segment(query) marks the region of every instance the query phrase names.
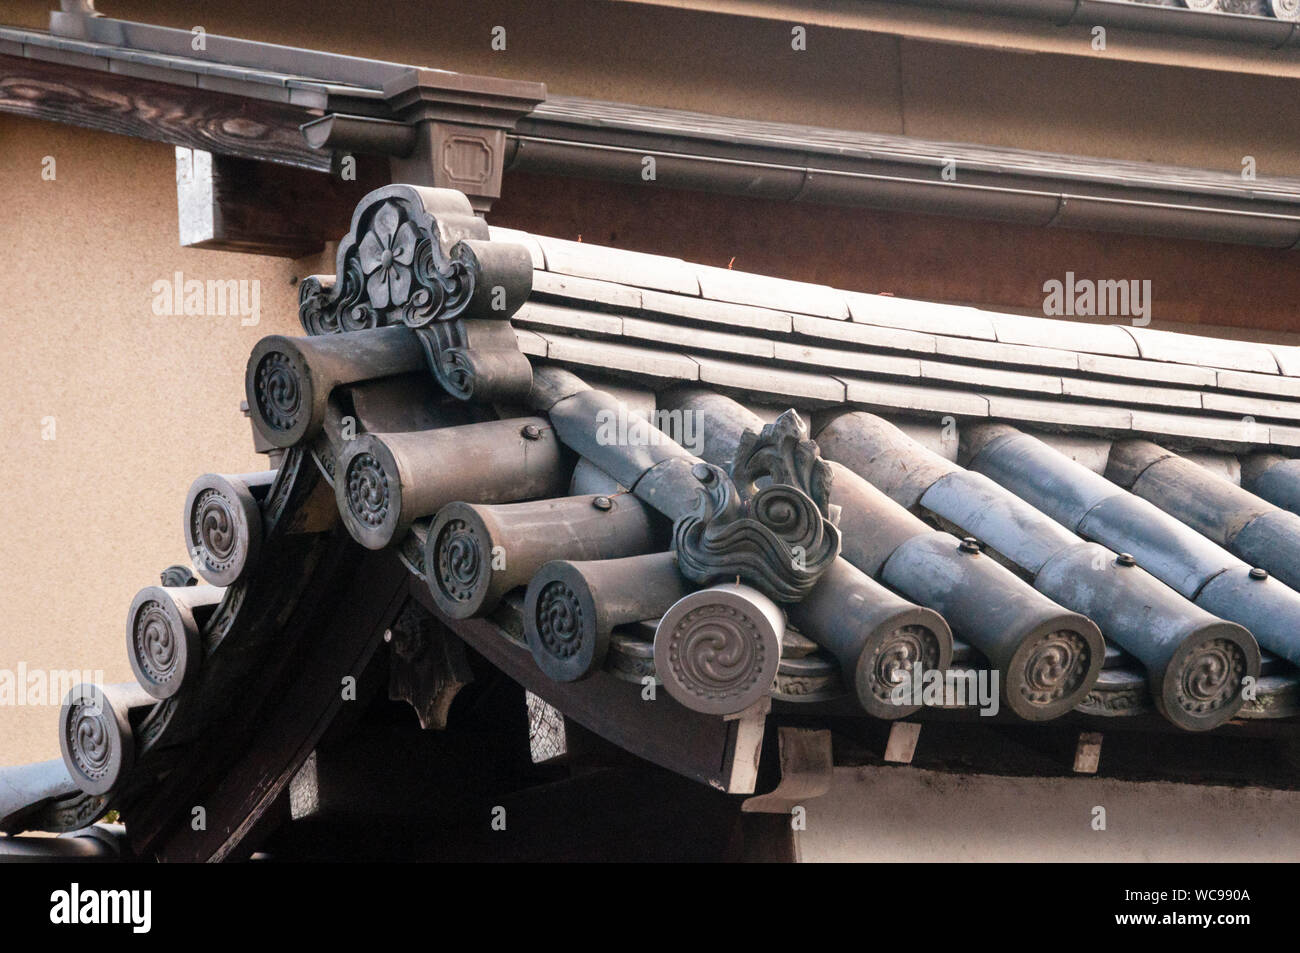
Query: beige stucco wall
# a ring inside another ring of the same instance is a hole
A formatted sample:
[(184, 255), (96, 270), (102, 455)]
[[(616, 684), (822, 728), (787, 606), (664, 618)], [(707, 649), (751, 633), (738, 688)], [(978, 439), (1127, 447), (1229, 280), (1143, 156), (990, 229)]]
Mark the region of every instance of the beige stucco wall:
[[(239, 411), (247, 353), (262, 334), (298, 331), (291, 261), (179, 248), (177, 236), (174, 150), (169, 146), (0, 115), (0, 285), (1, 420), (7, 443), (0, 468), (0, 670), (101, 669), (107, 682), (131, 680), (125, 649), (125, 614), (137, 589), (157, 583), (160, 569), (186, 560), (181, 511), (189, 483), (204, 471), (239, 472), (265, 468), (265, 458), (253, 453), (249, 424)], [(153, 282), (172, 279), (178, 269), (188, 278), (260, 281), (261, 324), (244, 327), (238, 317), (166, 317), (153, 314)], [(58, 757), (57, 706), (0, 705), (0, 765)], [(42, 181), (42, 159), (54, 156), (56, 179)], [(54, 418), (54, 440), (43, 439), (43, 418)]]
[[(1298, 791), (1162, 782), (1138, 782), (1099, 777), (1012, 777), (938, 772), (910, 766), (836, 767), (828, 793), (806, 801), (805, 827), (795, 835), (798, 858), (805, 862), (1056, 862), (1223, 862), (1244, 863), (1293, 862), (1300, 853), (1300, 830), (1294, 821), (1300, 798)], [(1116, 906), (1116, 913), (1136, 908)]]

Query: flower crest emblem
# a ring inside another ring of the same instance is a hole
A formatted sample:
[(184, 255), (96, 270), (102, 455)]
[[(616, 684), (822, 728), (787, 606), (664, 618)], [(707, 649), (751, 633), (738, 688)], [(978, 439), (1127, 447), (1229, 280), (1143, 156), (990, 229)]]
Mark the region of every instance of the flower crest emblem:
[(418, 236), (417, 231), (410, 221), (403, 221), (399, 210), (393, 202), (385, 202), (374, 215), (372, 226), (359, 245), (358, 254), (362, 271), (366, 278), (366, 287), (371, 306), (381, 310), (391, 305), (401, 305), (409, 298), (412, 282), (412, 268)]

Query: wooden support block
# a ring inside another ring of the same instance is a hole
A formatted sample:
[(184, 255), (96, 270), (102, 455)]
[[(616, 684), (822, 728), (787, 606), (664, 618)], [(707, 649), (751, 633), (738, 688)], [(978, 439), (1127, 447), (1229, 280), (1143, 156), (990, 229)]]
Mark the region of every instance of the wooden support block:
[(778, 729), (780, 780), (775, 789), (765, 794), (746, 799), (741, 806), (742, 812), (787, 814), (796, 806), (825, 793), (830, 787), (833, 765), (831, 732), (827, 730), (814, 730), (783, 726)]
[(318, 252), (349, 229), (353, 209), (367, 192), (386, 183), (382, 161), (356, 156), (355, 178), (238, 158), (180, 146), (176, 147), (179, 236), (181, 246), (223, 250), (295, 258)]
[(530, 758), (534, 764), (543, 764), (553, 762), (566, 757), (568, 753), (567, 735), (564, 714), (533, 693), (525, 691), (525, 698), (529, 727)]
[(389, 699), (407, 701), (416, 711), (421, 728), (428, 730), (445, 730), (452, 702), (460, 690), (474, 680), (462, 642), (430, 615), (411, 602), (387, 633), (392, 650), (388, 688)]
[(297, 820), (318, 813), (320, 809), (320, 798), (317, 768), (317, 755), (314, 749), (290, 780), (288, 788), (290, 819)]
[(917, 722), (896, 721), (891, 724), (889, 735), (884, 756), (884, 761), (904, 764), (910, 764), (913, 758), (921, 729), (921, 724)]
[[(386, 102), (400, 120), (412, 127), (409, 146), (388, 144), (391, 181), (459, 190), (466, 194), (475, 211), (482, 215), (501, 194), (501, 179), (505, 164), (506, 132), (547, 97), (544, 84), (501, 78), (448, 73), (444, 70), (412, 68), (385, 80), (383, 87)], [(373, 132), (365, 138), (374, 140)]]
[(1073, 768), (1075, 773), (1088, 774), (1094, 774), (1098, 771), (1103, 735), (1098, 732), (1084, 732), (1079, 735)]
[(730, 744), (730, 763), (725, 789), (729, 793), (750, 794), (755, 790), (767, 717), (771, 707), (770, 697), (763, 699), (736, 715), (723, 719), (734, 726)]

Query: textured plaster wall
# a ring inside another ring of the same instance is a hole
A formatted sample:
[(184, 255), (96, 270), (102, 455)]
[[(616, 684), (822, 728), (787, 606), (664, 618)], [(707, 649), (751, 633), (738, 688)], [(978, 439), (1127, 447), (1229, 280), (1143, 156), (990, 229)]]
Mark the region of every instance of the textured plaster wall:
[[(242, 472), (265, 468), (265, 458), (254, 453), (248, 422), (239, 412), (246, 355), (259, 337), (271, 333), (298, 333), (292, 261), (179, 248), (177, 235), (174, 150), (169, 146), (0, 115), (0, 327), (0, 422), (7, 446), (0, 467), (0, 670), (100, 669), (108, 682), (132, 679), (125, 651), (125, 617), (132, 597), (168, 564), (186, 561), (181, 509), (190, 482), (203, 472)], [(261, 324), (243, 328), (238, 317), (155, 316), (151, 285), (181, 270), (186, 278), (260, 281)], [(0, 706), (0, 765), (58, 757), (57, 706)], [(41, 180), (42, 158), (55, 157), (55, 181)], [(55, 439), (43, 440), (44, 418), (53, 418)]]
[(836, 767), (829, 792), (806, 802), (806, 829), (796, 835), (799, 859), (805, 862), (1050, 862), (1065, 859), (1086, 862), (1220, 862), (1257, 863), (1294, 861), (1300, 846), (1300, 832), (1294, 822), (1300, 794), (1294, 791), (1156, 782), (1131, 782), (1099, 777), (1023, 778), (937, 772), (913, 767)]

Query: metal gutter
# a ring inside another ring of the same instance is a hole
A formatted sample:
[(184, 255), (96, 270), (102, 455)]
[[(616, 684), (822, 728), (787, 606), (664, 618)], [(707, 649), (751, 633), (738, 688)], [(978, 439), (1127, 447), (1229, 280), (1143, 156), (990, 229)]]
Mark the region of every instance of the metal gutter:
[[(1300, 247), (1300, 178), (1279, 177), (1246, 182), (1231, 173), (917, 139), (899, 136), (767, 122), (571, 97), (550, 97), (522, 119), (507, 145), (507, 169), (643, 183), (644, 158), (656, 158), (656, 185), (792, 201), (922, 212), (1041, 226), (1107, 230), (1287, 249)], [(304, 131), (320, 149), (365, 151), (368, 139), (346, 144), (326, 132), (396, 119), (398, 110), (384, 90), (415, 68), (406, 65), (205, 34), (205, 50), (195, 55), (192, 32), (71, 13), (54, 13), (51, 33), (0, 27), (0, 53), (327, 111), (325, 121)], [(1098, 13), (1128, 21), (1173, 15), (1177, 23), (1246, 22), (1250, 30), (1283, 28), (1289, 38), (1298, 24), (1228, 14), (1215, 15), (1100, 0), (937, 1), (937, 5), (1018, 14), (1067, 23)], [(408, 141), (400, 130), (389, 130), (380, 153), (392, 154), (392, 141)], [(944, 178), (945, 167), (956, 168), (957, 181)], [(437, 70), (453, 85), (460, 74)]]
[[(202, 60), (255, 70), (281, 73), (304, 77), (328, 78), (331, 83), (350, 86), (380, 88), (388, 81), (415, 67), (401, 64), (205, 33)], [(51, 12), (50, 34), (120, 48), (159, 54), (180, 59), (193, 59), (195, 34), (191, 31), (74, 12)]]
[(641, 183), (644, 157), (656, 158), (656, 183), (673, 187), (820, 204), (871, 207), (1013, 222), (1030, 225), (1116, 231), (1291, 249), (1300, 244), (1300, 214), (1179, 201), (1151, 201), (1097, 193), (1017, 187), (1014, 175), (1006, 175), (1007, 184), (946, 181), (819, 166), (811, 159), (804, 162), (784, 162), (680, 151), (647, 145), (643, 148), (530, 135), (521, 130), (540, 126), (531, 117), (522, 121), (507, 160), (507, 170), (566, 175), (579, 175)]

